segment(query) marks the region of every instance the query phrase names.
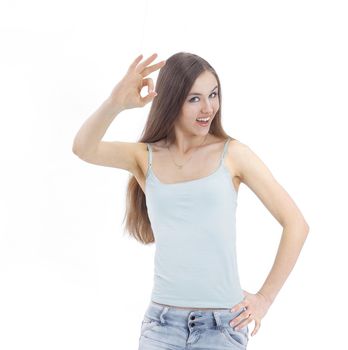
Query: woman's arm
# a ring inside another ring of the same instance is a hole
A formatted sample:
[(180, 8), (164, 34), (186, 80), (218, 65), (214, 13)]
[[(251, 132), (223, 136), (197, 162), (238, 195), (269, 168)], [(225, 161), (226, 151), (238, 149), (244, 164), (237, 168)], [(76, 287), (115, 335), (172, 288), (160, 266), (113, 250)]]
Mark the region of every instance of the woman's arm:
[(296, 262), (309, 231), (309, 227), (308, 224), (299, 222), (298, 224), (294, 223), (288, 225), (283, 228), (282, 234), (280, 242), (274, 263), (265, 281), (259, 291), (259, 292), (272, 304), (276, 296), (288, 277)]
[(258, 197), (270, 212), (283, 227), (283, 231), (275, 260), (270, 272), (258, 293), (262, 295), (271, 303), (272, 303), (292, 270), (296, 262), (309, 231), (309, 226), (293, 200), (281, 185), (275, 179), (268, 168), (256, 154), (245, 144), (238, 142), (233, 154), (241, 181), (247, 185)]
[(133, 173), (137, 167), (136, 155), (138, 151), (138, 143), (115, 141), (101, 141), (108, 128), (118, 114), (125, 109), (121, 104), (112, 103), (108, 98), (100, 106), (82, 125), (78, 131), (74, 139), (72, 150), (79, 158), (89, 163), (97, 165), (113, 167), (123, 169)]
[(84, 122), (78, 131), (74, 138), (72, 150), (76, 155), (81, 156), (95, 152), (107, 130), (115, 118), (120, 112), (124, 110), (123, 106), (121, 104), (117, 105), (113, 104), (110, 99), (106, 99), (90, 117), (86, 120)]
[[(145, 78), (151, 73), (164, 66), (166, 61), (162, 61), (156, 64), (150, 65), (158, 55), (155, 53), (141, 63), (142, 55), (140, 55), (132, 62), (124, 76), (113, 89), (110, 95), (101, 105), (82, 125), (74, 138), (72, 150), (78, 157), (87, 162), (98, 165), (114, 167), (124, 169), (134, 174), (138, 169), (137, 155), (140, 150), (144, 149), (144, 144), (135, 142), (107, 141), (101, 141), (111, 123), (120, 112), (127, 109), (143, 107), (148, 103), (152, 101), (157, 94), (154, 90), (154, 86), (152, 78)], [(141, 96), (141, 89), (146, 86), (148, 87), (148, 95), (144, 97)]]

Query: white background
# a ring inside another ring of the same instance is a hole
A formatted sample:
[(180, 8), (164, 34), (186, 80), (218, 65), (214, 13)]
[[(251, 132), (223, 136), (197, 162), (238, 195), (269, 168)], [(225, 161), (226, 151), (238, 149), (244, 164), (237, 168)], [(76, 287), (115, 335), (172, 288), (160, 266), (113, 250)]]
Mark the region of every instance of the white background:
[[(97, 166), (82, 161), (72, 153), (73, 138), (81, 125), (102, 103), (136, 57), (142, 53), (145, 58), (158, 52), (157, 62), (184, 50), (202, 56), (215, 68), (221, 80), (223, 97), (222, 120), (226, 132), (251, 147), (265, 163), (298, 205), (310, 226), (310, 232), (296, 265), (262, 322), (259, 332), (249, 340), (248, 349), (334, 349), (346, 344), (347, 280), (347, 162), (347, 98), (348, 94), (347, 11), (345, 1), (176, 1), (99, 1), (2, 1), (0, 9), (1, 47), (0, 64), (1, 120), (0, 136), (1, 168), (0, 195), (0, 348), (5, 350), (20, 349), (52, 350), (61, 349), (137, 349), (141, 322), (150, 298), (153, 279), (153, 262), (154, 246), (144, 246), (122, 233), (126, 190), (129, 174), (121, 169)], [(271, 268), (283, 229), (248, 187), (242, 184), (239, 191), (237, 216), (238, 258), (242, 288), (253, 293), (257, 292)], [(150, 108), (149, 104), (143, 108), (125, 111), (118, 115), (106, 133), (104, 140), (138, 141)], [(150, 75), (156, 83), (158, 71)]]

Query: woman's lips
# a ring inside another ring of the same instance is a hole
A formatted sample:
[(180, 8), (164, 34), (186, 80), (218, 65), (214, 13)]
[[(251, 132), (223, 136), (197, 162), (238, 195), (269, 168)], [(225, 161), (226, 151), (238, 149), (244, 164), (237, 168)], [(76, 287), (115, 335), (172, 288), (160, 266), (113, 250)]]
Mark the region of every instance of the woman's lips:
[(204, 121), (198, 121), (196, 118), (196, 122), (199, 126), (204, 127), (208, 126), (210, 122), (211, 118), (208, 119), (210, 120)]

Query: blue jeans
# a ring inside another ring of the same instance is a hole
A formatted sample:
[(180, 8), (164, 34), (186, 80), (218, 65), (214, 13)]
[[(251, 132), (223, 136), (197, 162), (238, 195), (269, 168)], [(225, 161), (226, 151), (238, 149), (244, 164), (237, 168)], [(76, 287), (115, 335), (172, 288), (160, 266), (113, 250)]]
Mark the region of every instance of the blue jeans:
[(245, 350), (249, 339), (249, 329), (248, 325), (238, 330), (233, 329), (236, 325), (232, 326), (228, 323), (246, 309), (244, 307), (238, 311), (232, 312), (228, 309), (204, 310), (198, 310), (182, 309), (160, 305), (150, 301), (144, 316), (141, 327), (141, 331), (138, 350), (183, 350), (187, 349), (208, 350)]

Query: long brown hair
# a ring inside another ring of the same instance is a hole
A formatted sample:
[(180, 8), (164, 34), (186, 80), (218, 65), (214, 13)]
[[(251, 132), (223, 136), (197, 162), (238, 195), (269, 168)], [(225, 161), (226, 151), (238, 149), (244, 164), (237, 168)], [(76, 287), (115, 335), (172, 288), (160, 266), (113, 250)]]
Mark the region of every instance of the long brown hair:
[[(175, 122), (179, 115), (183, 104), (195, 81), (199, 75), (205, 71), (211, 72), (215, 77), (218, 83), (218, 88), (219, 108), (215, 115), (210, 127), (209, 133), (218, 137), (225, 138), (230, 137), (223, 129), (221, 122), (221, 99), (222, 95), (220, 81), (217, 74), (212, 66), (205, 60), (199, 56), (188, 52), (179, 52), (166, 59), (166, 64), (160, 69), (156, 83), (155, 90), (158, 94), (152, 102), (149, 114), (144, 129), (138, 142), (147, 143), (152, 143), (165, 138), (171, 143), (175, 141), (174, 126)], [(126, 200), (126, 209), (123, 223), (126, 218), (126, 224), (124, 229), (139, 242), (146, 244), (155, 242), (153, 233), (147, 210), (145, 195), (135, 178), (132, 174), (127, 185)]]

